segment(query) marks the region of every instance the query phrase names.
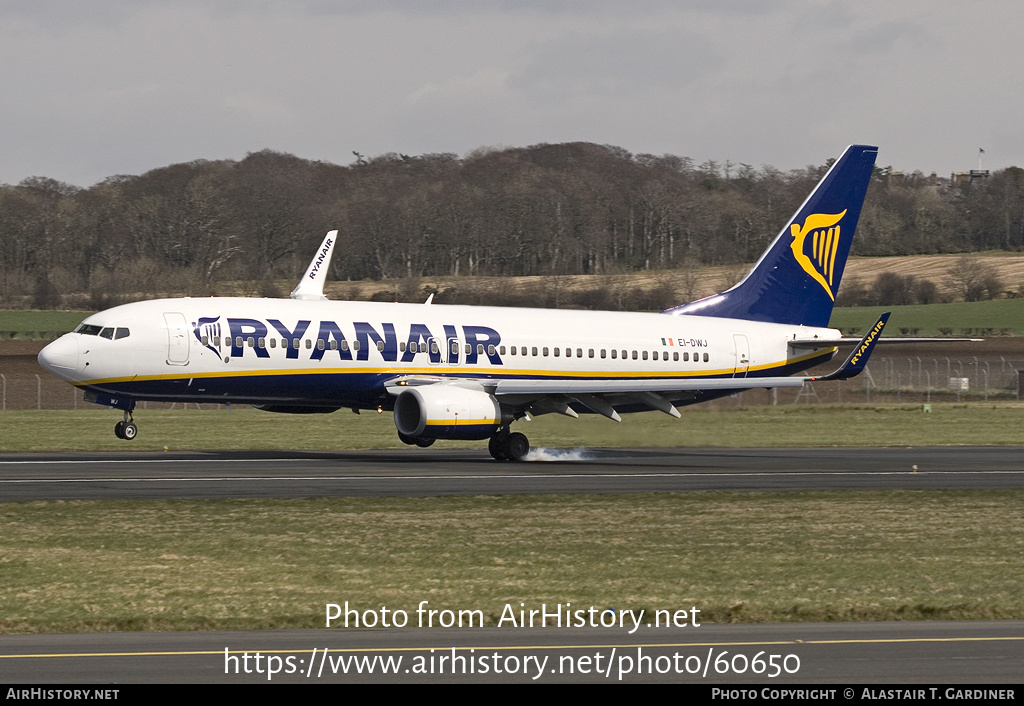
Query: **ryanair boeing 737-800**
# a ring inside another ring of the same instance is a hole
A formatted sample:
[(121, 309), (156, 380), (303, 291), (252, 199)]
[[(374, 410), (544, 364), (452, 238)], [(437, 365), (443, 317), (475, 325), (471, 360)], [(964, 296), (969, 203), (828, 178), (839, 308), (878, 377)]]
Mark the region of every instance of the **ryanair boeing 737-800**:
[(850, 378), (862, 370), (887, 318), (881, 317), (838, 370), (821, 378), (787, 377), (830, 359), (846, 340), (828, 324), (877, 153), (876, 147), (853, 145), (844, 152), (744, 279), (723, 293), (657, 313), (592, 312), (439, 305), (328, 301), (322, 288), (337, 235), (330, 231), (290, 299), (230, 298), (163, 299), (122, 305), (87, 317), (76, 329), (45, 347), (37, 359), (47, 371), (83, 389), (88, 401), (124, 410), (114, 434), (128, 440), (138, 433), (131, 414), (139, 401), (245, 403), (270, 412), (299, 413), (333, 412), (341, 408), (391, 410), (401, 441), (424, 447), (439, 439), (489, 440), (489, 452), (498, 460), (520, 460), (530, 451), (526, 435), (509, 431), (513, 421), (544, 413), (596, 413), (620, 422), (620, 413), (656, 410), (678, 417), (678, 408), (747, 389), (799, 386), (810, 380)]

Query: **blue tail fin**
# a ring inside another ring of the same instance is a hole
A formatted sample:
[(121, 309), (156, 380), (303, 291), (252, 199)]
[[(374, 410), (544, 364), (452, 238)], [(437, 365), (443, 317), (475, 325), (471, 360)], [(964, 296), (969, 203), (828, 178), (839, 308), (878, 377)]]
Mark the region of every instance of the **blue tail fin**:
[(877, 154), (877, 146), (851, 145), (838, 159), (744, 279), (726, 292), (669, 309), (663, 313), (709, 316), (823, 327), (828, 324)]

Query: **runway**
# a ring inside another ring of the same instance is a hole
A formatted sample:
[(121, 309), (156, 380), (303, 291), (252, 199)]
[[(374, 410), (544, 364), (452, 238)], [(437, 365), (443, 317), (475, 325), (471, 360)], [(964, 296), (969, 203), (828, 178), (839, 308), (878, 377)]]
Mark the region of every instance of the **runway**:
[(1003, 489), (1024, 487), (1024, 454), (1019, 447), (889, 447), (879, 448), (726, 449), (718, 448), (672, 448), (539, 450), (525, 463), (498, 463), (476, 450), (388, 450), (326, 453), (275, 452), (116, 453), (94, 454), (0, 454), (0, 502), (33, 500), (466, 495), (487, 494), (667, 492), (722, 490), (906, 489)]
[[(191, 683), (595, 683), (758, 684), (774, 689), (787, 684), (1007, 684), (1018, 684), (1024, 669), (1024, 621), (933, 622), (707, 625), (673, 628), (643, 627), (632, 634), (620, 628), (475, 628), (333, 629), (255, 632), (126, 633), (0, 636), (0, 683), (88, 683), (112, 685)], [(862, 688), (846, 697), (841, 687), (832, 699), (864, 698)], [(952, 698), (945, 685), (939, 696)]]

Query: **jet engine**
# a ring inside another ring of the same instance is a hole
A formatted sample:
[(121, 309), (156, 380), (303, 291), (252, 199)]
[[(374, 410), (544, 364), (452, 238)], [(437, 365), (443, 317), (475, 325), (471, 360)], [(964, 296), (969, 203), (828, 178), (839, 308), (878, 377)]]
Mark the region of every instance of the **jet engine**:
[(394, 404), (394, 419), (399, 435), (411, 439), (437, 439), (478, 440), (490, 438), (502, 423), (502, 410), (495, 397), (481, 390), (474, 390), (441, 383), (427, 386), (410, 387), (399, 394)]

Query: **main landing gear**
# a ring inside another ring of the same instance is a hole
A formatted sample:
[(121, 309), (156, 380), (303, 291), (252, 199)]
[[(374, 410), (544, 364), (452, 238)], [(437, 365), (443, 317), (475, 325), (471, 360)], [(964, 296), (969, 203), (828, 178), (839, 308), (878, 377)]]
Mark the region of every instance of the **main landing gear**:
[(527, 437), (521, 433), (510, 433), (507, 426), (498, 430), (489, 440), (488, 449), (493, 458), (500, 461), (523, 461), (530, 451), (530, 445)]
[(118, 438), (130, 441), (137, 437), (138, 431), (137, 427), (132, 418), (131, 412), (125, 410), (124, 415), (124, 420), (115, 424), (114, 433)]

